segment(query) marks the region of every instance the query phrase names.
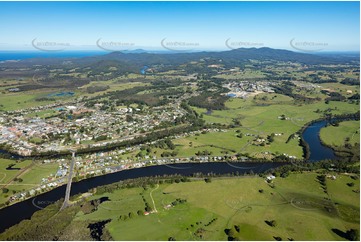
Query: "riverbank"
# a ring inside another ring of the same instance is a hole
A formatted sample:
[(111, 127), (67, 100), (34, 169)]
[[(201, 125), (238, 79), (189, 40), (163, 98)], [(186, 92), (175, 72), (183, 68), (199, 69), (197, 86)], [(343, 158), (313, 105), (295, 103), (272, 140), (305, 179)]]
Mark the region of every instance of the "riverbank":
[[(270, 183), (266, 182), (265, 178), (257, 176), (245, 176), (241, 177), (188, 180), (167, 178), (146, 179), (113, 184), (114, 189), (105, 188), (75, 205), (59, 213), (58, 209), (61, 204), (50, 204), (47, 209), (36, 212), (36, 216), (13, 227), (0, 235), (1, 240), (27, 237), (31, 240), (51, 240), (55, 238), (62, 240), (89, 240), (94, 239), (91, 234), (90, 224), (105, 223), (102, 227), (97, 230), (100, 237), (105, 239), (105, 235), (114, 240), (141, 240), (145, 238), (152, 240), (165, 240), (172, 238), (179, 240), (226, 240), (230, 237), (240, 240), (272, 240), (276, 237), (285, 240), (337, 240), (344, 239), (332, 230), (337, 229), (343, 231), (358, 227), (357, 214), (349, 215), (341, 212), (350, 209), (356, 212), (359, 207), (359, 198), (346, 183), (355, 182), (355, 187), (359, 187), (359, 180), (353, 180), (350, 176), (338, 174), (336, 179), (327, 178), (326, 185), (330, 200), (324, 199), (325, 193), (319, 188), (318, 173), (312, 172), (292, 173), (288, 178), (277, 177)], [(149, 212), (145, 211), (145, 204), (149, 205)]]
[[(107, 166), (100, 168), (93, 167), (93, 173), (89, 171), (89, 170), (81, 176), (78, 175), (73, 178), (73, 182), (82, 181), (89, 178), (117, 172), (136, 167), (141, 167), (155, 165), (171, 165), (175, 163), (180, 163), (184, 162), (191, 163), (197, 160), (199, 163), (206, 162), (221, 161), (231, 162), (230, 165), (238, 166), (238, 164), (234, 157), (229, 156), (219, 157), (210, 157), (198, 157), (198, 159), (181, 159), (177, 158), (165, 159), (157, 160), (146, 162), (148, 161), (140, 161), (134, 164), (130, 164), (126, 166), (122, 163), (118, 162), (112, 166)], [(335, 159), (336, 157), (333, 151), (326, 146), (322, 144), (319, 135), (320, 129), (326, 125), (328, 121), (324, 120), (315, 120), (301, 129), (302, 133), (300, 143), (304, 146), (306, 156), (310, 157), (310, 152), (309, 143), (312, 143), (313, 154), (318, 154), (317, 156), (313, 156), (311, 160)], [(22, 192), (19, 196), (15, 195), (11, 196), (17, 199), (10, 198), (10, 201), (5, 204), (7, 206), (43, 193), (61, 186), (67, 182), (62, 178), (52, 181), (48, 184), (42, 184), (38, 188), (34, 187), (32, 193), (26, 192)], [(246, 158), (247, 160), (242, 159), (241, 163), (246, 161), (251, 162), (256, 162), (255, 160)], [(308, 130), (311, 130), (310, 138), (305, 136)], [(348, 116), (342, 118), (350, 118), (350, 114)], [(272, 162), (264, 160), (260, 162)], [(316, 127), (316, 130), (312, 129)], [(307, 138), (307, 143), (305, 139), (305, 138)], [(298, 161), (293, 161), (294, 163)]]
[[(87, 190), (103, 184), (110, 184), (115, 181), (126, 179), (123, 175), (129, 172), (139, 177), (144, 176), (154, 176), (152, 175), (161, 176), (167, 174), (181, 174), (190, 176), (197, 172), (206, 173), (218, 173), (223, 174), (231, 172), (240, 174), (244, 174), (247, 172), (252, 172), (256, 173), (288, 164), (285, 162), (222, 162), (207, 162), (203, 163), (176, 163), (143, 167), (135, 169), (116, 170), (105, 175), (100, 174), (99, 176), (95, 176), (91, 178), (85, 177), (81, 180), (73, 183), (72, 190), (72, 195), (78, 192), (86, 192)], [(56, 201), (63, 197), (65, 193), (65, 187), (62, 182), (58, 187), (50, 191), (48, 191), (40, 195), (36, 196), (36, 198), (43, 197), (47, 199), (48, 195), (52, 197), (52, 201)], [(28, 204), (30, 199), (30, 197), (20, 202), (14, 203), (10, 206), (0, 210), (0, 218), (1, 216), (1, 211), (18, 206), (23, 206), (20, 204)], [(37, 211), (28, 208), (28, 211)], [(308, 127), (310, 127), (310, 125), (304, 128), (304, 130)], [(196, 167), (201, 165), (202, 168)], [(312, 123), (318, 122), (316, 120)], [(146, 172), (139, 172), (141, 171), (148, 171)]]
[[(299, 133), (301, 137), (300, 141), (300, 145), (304, 151), (304, 156), (305, 160), (316, 160), (329, 159), (334, 159), (338, 157), (333, 153), (333, 149), (323, 142), (320, 136), (320, 130), (328, 124), (337, 121), (360, 120), (360, 112), (355, 112), (357, 113), (341, 115), (336, 115), (331, 118), (322, 118), (314, 120), (305, 124), (297, 133)], [(311, 142), (315, 147), (311, 147), (314, 149), (314, 153), (316, 152), (321, 155), (326, 154), (322, 157), (317, 157), (317, 159), (313, 157), (310, 158), (311, 153), (310, 146)], [(311, 134), (316, 134), (317, 136), (313, 135), (311, 138), (307, 138), (307, 142), (305, 139), (305, 132), (314, 127), (316, 130)], [(322, 150), (318, 151), (317, 152), (316, 146), (318, 149), (322, 149)], [(327, 148), (323, 149), (322, 146)], [(329, 151), (332, 150), (332, 152)]]
[[(263, 163), (257, 162), (249, 162), (239, 163), (239, 165), (226, 162), (208, 163), (187, 163), (167, 165), (158, 165), (126, 170), (99, 176), (72, 183), (71, 197), (72, 196), (79, 193), (83, 193), (95, 187), (113, 183), (118, 181), (140, 177), (171, 175), (177, 174), (187, 176), (191, 176), (196, 173), (211, 174), (229, 174), (233, 173), (242, 175), (248, 172), (259, 173), (290, 163), (280, 162), (267, 162)], [(40, 209), (33, 205), (34, 199), (45, 207), (46, 206), (64, 197), (65, 193), (65, 184), (52, 190), (37, 196), (36, 197), (19, 202), (7, 207), (0, 209), (0, 218), (12, 218), (0, 224), (0, 231), (8, 226), (15, 224), (24, 219), (30, 218), (30, 216), (36, 211)], [(19, 217), (15, 218), (13, 214), (18, 214)]]
[(321, 129), (320, 136), (321, 142), (325, 145), (329, 146), (330, 147), (344, 147), (346, 143), (350, 144), (359, 143), (360, 139), (360, 122), (358, 121), (346, 120), (341, 122), (333, 123), (331, 124), (326, 126), (325, 128)]

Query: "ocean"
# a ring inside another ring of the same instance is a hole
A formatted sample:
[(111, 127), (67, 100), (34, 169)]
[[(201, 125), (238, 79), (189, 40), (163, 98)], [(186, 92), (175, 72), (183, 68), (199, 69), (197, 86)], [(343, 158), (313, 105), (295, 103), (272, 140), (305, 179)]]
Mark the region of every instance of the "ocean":
[(103, 55), (108, 53), (110, 52), (102, 51), (65, 51), (53, 52), (31, 51), (0, 51), (0, 61), (11, 60), (22, 60), (32, 58), (73, 58), (91, 56), (99, 55)]

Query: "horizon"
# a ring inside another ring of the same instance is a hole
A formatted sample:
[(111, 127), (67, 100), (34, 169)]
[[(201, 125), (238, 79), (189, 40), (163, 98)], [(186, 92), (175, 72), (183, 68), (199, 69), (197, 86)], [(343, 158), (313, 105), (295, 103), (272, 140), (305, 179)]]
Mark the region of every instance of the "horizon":
[(360, 52), (359, 2), (25, 2), (20, 5), (15, 2), (0, 2), (1, 30), (0, 51), (42, 51), (49, 52), (72, 51), (103, 51), (107, 52), (143, 49), (149, 51), (222, 51), (240, 48), (264, 47), (289, 50), (297, 52)]
[(360, 17), (360, 2), (300, 2), (194, 2), (106, 2), (61, 0), (57, 2), (4, 2), (0, 1), (0, 218), (0, 241), (300, 241), (360, 241)]
[[(48, 54), (52, 54), (76, 52), (80, 53), (83, 52), (105, 53), (106, 54), (117, 52), (127, 52), (134, 53), (134, 51), (139, 51), (155, 53), (155, 52), (160, 53), (185, 53), (208, 52), (222, 52), (227, 51), (238, 50), (236, 49), (202, 49), (182, 51), (173, 50), (157, 49), (138, 48), (136, 49), (132, 49), (116, 50), (110, 51), (95, 49), (73, 49), (57, 51), (52, 52), (48, 52)], [(309, 53), (292, 49), (274, 48), (265, 46), (263, 47), (242, 47), (237, 49), (258, 49), (266, 48), (276, 50), (285, 50), (297, 53), (312, 54), (317, 54), (338, 53), (360, 53), (360, 50), (329, 50), (331, 51), (323, 50), (319, 51), (315, 53)], [(10, 50), (4, 49), (0, 49), (0, 52), (33, 53), (44, 53), (44, 51), (33, 49), (20, 50), (16, 49)]]
[[(141, 53), (156, 54), (187, 54), (205, 52), (218, 52), (233, 51), (231, 50), (209, 50), (183, 51), (173, 51), (161, 49), (155, 50), (139, 49), (134, 50), (111, 51), (99, 50), (66, 50), (54, 52), (48, 52), (37, 50), (0, 50), (0, 63), (6, 61), (16, 61), (37, 58), (79, 58), (96, 56), (107, 55), (113, 53), (137, 54)], [(287, 50), (296, 53), (316, 55), (322, 56), (341, 55), (360, 55), (360, 51), (320, 51), (315, 53), (311, 53), (299, 51), (291, 50)], [(265, 48), (275, 50), (285, 50), (287, 49), (276, 49), (268, 47), (260, 47), (258, 48), (254, 47), (246, 48), (242, 47), (241, 49), (261, 49)]]
[[(145, 53), (152, 54), (187, 54), (205, 52), (219, 52), (232, 51), (230, 50), (208, 50), (186, 51), (187, 52), (182, 51), (176, 52), (178, 51), (162, 50), (163, 49), (155, 50), (137, 49), (135, 50), (110, 51), (100, 50), (66, 50), (55, 52), (48, 52), (37, 50), (0, 50), (0, 63), (6, 61), (17, 61), (36, 58), (79, 58), (97, 56), (107, 55), (113, 53), (120, 52), (118, 53), (133, 54)], [(361, 51), (321, 51), (314, 53), (305, 52), (292, 50), (287, 50), (296, 53), (316, 55), (323, 56), (336, 56), (349, 55), (349, 57), (355, 57), (351, 55), (359, 56)], [(246, 48), (242, 47), (241, 49), (258, 49), (267, 48), (275, 50), (285, 50), (287, 49), (277, 49), (266, 47), (254, 48)]]

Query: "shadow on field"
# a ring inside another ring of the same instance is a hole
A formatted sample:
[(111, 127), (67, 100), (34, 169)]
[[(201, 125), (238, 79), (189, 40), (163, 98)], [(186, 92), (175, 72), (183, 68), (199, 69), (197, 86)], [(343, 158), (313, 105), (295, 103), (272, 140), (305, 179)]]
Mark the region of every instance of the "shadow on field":
[(347, 234), (347, 233), (344, 232), (338, 229), (334, 228), (333, 227), (332, 232), (333, 232), (344, 239), (349, 240), (349, 238)]

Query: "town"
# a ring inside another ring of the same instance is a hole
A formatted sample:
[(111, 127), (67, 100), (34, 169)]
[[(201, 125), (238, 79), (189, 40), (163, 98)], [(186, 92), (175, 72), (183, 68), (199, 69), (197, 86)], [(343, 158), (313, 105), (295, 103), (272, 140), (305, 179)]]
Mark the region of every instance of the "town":
[[(175, 109), (169, 106), (145, 109), (121, 107), (110, 112), (101, 110), (102, 104), (94, 104), (95, 109), (86, 108), (81, 103), (76, 106), (66, 106), (55, 109), (56, 117), (51, 117), (46, 119), (38, 117), (23, 117), (29, 112), (25, 111), (11, 115), (7, 115), (0, 117), (0, 145), (7, 147), (19, 155), (28, 156), (45, 152), (69, 150), (72, 146), (79, 148), (86, 147), (90, 148), (104, 146), (122, 140), (129, 140), (146, 133), (161, 128), (163, 123), (171, 122), (183, 116), (185, 112), (179, 107)], [(39, 110), (34, 109), (30, 112), (36, 112)]]

